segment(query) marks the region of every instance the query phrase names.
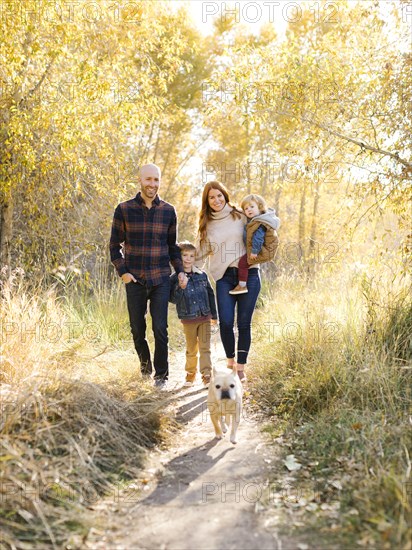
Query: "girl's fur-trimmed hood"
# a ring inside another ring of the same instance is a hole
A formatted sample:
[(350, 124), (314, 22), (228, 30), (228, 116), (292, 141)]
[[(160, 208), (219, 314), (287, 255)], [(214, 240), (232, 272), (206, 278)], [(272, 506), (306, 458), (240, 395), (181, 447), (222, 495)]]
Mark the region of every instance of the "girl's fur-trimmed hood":
[(252, 222), (264, 223), (267, 224), (275, 230), (277, 230), (280, 226), (280, 219), (276, 216), (275, 211), (275, 210), (270, 208), (266, 213), (260, 214), (251, 219), (249, 223)]

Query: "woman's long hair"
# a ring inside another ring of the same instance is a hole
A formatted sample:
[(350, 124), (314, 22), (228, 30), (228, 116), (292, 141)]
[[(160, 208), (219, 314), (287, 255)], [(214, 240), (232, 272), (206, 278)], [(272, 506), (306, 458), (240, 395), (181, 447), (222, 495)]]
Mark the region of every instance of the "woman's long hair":
[(235, 206), (231, 205), (228, 191), (224, 185), (218, 181), (211, 181), (206, 184), (203, 190), (201, 208), (199, 216), (199, 222), (198, 233), (200, 240), (200, 246), (206, 244), (207, 228), (207, 223), (214, 218), (212, 218), (212, 210), (209, 205), (208, 198), (209, 190), (214, 189), (219, 190), (223, 195), (227, 204), (233, 208), (231, 214), (234, 219), (241, 219), (241, 213)]

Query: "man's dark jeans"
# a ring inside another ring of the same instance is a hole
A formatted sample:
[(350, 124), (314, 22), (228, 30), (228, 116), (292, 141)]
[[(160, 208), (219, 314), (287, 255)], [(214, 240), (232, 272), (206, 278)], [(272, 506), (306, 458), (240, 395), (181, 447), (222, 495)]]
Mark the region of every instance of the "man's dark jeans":
[(135, 348), (140, 360), (142, 374), (150, 374), (152, 371), (152, 364), (150, 352), (146, 336), (146, 319), (148, 300), (150, 303), (150, 313), (152, 320), (152, 326), (155, 342), (154, 364), (155, 378), (167, 379), (169, 374), (168, 367), (168, 329), (167, 320), (170, 285), (169, 278), (158, 286), (148, 287), (144, 284), (131, 282), (126, 284), (127, 303), (129, 314), (131, 330), (134, 342)]
[(247, 288), (249, 293), (237, 295), (232, 295), (228, 293), (238, 284), (238, 269), (233, 267), (226, 270), (222, 278), (216, 282), (216, 293), (219, 317), (221, 339), (227, 358), (235, 358), (235, 336), (234, 331), (235, 309), (237, 303), (237, 316), (238, 338), (237, 361), (240, 364), (246, 364), (251, 342), (251, 322), (257, 300), (261, 287), (259, 269), (255, 268), (249, 269)]

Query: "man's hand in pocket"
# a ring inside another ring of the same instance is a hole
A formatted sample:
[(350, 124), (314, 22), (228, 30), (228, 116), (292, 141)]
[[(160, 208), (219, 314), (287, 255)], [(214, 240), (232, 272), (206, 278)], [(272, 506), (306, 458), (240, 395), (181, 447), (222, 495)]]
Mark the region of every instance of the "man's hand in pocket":
[(137, 282), (134, 276), (130, 273), (126, 273), (121, 276), (122, 280), (125, 284), (127, 284), (133, 281), (133, 282)]

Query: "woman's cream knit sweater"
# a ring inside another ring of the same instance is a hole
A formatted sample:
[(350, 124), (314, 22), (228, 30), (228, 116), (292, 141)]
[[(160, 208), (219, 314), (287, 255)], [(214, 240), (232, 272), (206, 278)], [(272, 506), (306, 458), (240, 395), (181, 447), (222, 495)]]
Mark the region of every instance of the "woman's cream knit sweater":
[(201, 248), (197, 242), (196, 260), (195, 265), (202, 268), (207, 257), (209, 261), (207, 268), (212, 277), (216, 281), (223, 277), (224, 273), (228, 267), (237, 267), (239, 258), (247, 252), (243, 240), (243, 229), (246, 222), (246, 217), (242, 213), (240, 219), (234, 219), (231, 213), (233, 208), (227, 203), (221, 211), (212, 213), (213, 219), (207, 223), (207, 241), (210, 245), (210, 252), (206, 243)]

